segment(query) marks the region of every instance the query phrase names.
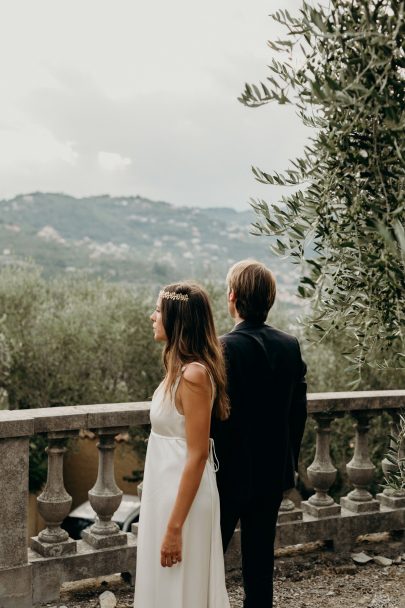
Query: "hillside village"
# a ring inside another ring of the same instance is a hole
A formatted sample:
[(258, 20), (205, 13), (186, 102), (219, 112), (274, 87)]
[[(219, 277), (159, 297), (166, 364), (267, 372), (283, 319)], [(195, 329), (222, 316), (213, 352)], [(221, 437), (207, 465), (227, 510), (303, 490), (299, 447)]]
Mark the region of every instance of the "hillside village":
[(65, 273), (80, 273), (109, 280), (140, 284), (161, 283), (192, 277), (200, 280), (223, 281), (228, 267), (238, 259), (253, 257), (267, 263), (273, 268), (278, 281), (280, 299), (292, 305), (300, 305), (295, 293), (298, 271), (295, 266), (271, 253), (269, 239), (250, 234), (255, 217), (252, 210), (239, 212), (231, 208), (206, 208), (178, 207), (170, 203), (153, 201), (140, 197), (119, 197), (101, 196), (78, 199), (64, 194), (34, 193), (0, 201), (0, 265), (15, 263), (22, 264), (32, 261), (41, 266), (45, 276), (51, 277)]

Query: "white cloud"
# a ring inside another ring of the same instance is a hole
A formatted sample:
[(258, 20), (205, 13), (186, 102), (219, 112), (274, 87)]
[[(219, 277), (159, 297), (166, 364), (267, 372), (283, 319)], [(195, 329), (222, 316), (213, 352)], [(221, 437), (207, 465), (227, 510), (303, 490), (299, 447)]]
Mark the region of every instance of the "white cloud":
[(8, 129), (0, 127), (0, 169), (6, 170), (18, 166), (26, 168), (30, 166), (33, 172), (38, 165), (50, 165), (56, 163), (65, 163), (71, 165), (75, 165), (77, 161), (78, 155), (74, 148), (74, 143), (67, 141), (60, 141), (54, 136), (50, 130), (43, 126), (32, 124), (26, 124), (22, 125), (16, 125)]
[(132, 164), (132, 160), (128, 157), (124, 157), (117, 153), (108, 152), (100, 151), (97, 156), (99, 165), (105, 170), (110, 171), (115, 171), (124, 169)]

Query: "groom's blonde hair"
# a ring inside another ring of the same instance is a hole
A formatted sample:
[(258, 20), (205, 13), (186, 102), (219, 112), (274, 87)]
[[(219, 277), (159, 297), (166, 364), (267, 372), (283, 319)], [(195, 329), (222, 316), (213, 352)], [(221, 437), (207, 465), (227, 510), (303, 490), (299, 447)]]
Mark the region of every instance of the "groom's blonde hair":
[(245, 320), (258, 323), (265, 323), (270, 308), (273, 306), (276, 294), (276, 282), (273, 273), (262, 263), (252, 259), (248, 259), (235, 263), (228, 272), (226, 280), (228, 289), (234, 291), (236, 298), (235, 305), (240, 317)]

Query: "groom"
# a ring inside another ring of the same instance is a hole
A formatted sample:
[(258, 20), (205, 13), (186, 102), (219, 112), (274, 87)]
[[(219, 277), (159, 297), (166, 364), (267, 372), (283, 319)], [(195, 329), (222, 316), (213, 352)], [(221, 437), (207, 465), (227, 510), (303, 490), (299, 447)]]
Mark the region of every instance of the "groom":
[(217, 478), (221, 504), (221, 528), (224, 552), (240, 519), (242, 570), (245, 594), (244, 608), (271, 608), (273, 599), (274, 542), (277, 517), (283, 491), (293, 487), (295, 474), (306, 417), (306, 401), (305, 364), (302, 359), (297, 339), (264, 323), (277, 293), (274, 276), (266, 266), (256, 261), (244, 260), (236, 264), (229, 270), (227, 278), (229, 311), (235, 322), (233, 330), (221, 338), (226, 357), (231, 415), (227, 421), (212, 421), (212, 432), (219, 463)]

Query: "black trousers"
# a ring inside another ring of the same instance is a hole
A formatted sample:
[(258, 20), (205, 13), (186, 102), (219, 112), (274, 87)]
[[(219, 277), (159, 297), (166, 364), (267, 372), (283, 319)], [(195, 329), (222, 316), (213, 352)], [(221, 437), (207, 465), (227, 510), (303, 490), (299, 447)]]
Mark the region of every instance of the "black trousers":
[(273, 602), (274, 541), (278, 511), (282, 498), (282, 494), (269, 498), (257, 498), (249, 500), (237, 499), (220, 491), (221, 513), (221, 528), (223, 547), (225, 553), (234, 532), (238, 520), (240, 520), (242, 565), (242, 572), (245, 595), (244, 608), (272, 608)]

